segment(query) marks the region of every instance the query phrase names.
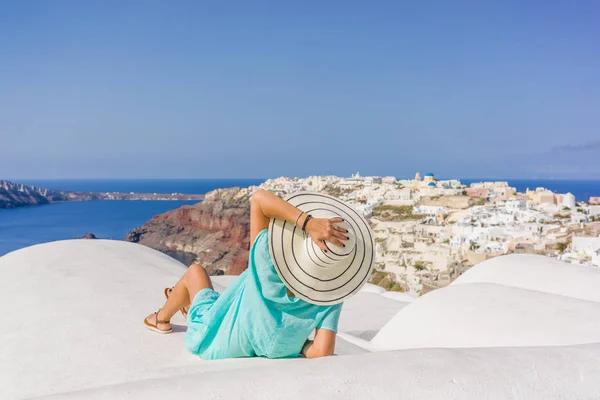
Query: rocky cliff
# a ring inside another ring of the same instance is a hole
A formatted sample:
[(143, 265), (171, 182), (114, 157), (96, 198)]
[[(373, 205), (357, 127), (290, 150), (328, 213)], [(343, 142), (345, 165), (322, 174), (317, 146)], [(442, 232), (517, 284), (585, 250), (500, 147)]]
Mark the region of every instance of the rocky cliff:
[(66, 201), (70, 199), (67, 193), (55, 190), (51, 190), (38, 187), (0, 180), (0, 208), (11, 208), (30, 205), (46, 204), (55, 201)]
[[(154, 217), (143, 225), (129, 232), (124, 240), (142, 244), (163, 252), (177, 259), (188, 266), (194, 262), (204, 266), (211, 275), (238, 275), (247, 268), (250, 238), (250, 193), (248, 189), (233, 188), (229, 189), (220, 189), (207, 193), (204, 202), (191, 206), (184, 206)], [(373, 271), (370, 281), (385, 288), (389, 291), (405, 291), (402, 285), (391, 280), (389, 274)]]
[(249, 249), (250, 207), (249, 201), (250, 195), (249, 189), (231, 188), (229, 189), (220, 189), (207, 193), (203, 202), (192, 206), (184, 206), (154, 217), (143, 225), (129, 232), (124, 240), (145, 245), (170, 254), (188, 255), (188, 257), (176, 257), (193, 260), (206, 268), (211, 275), (229, 274), (236, 275), (246, 269)]

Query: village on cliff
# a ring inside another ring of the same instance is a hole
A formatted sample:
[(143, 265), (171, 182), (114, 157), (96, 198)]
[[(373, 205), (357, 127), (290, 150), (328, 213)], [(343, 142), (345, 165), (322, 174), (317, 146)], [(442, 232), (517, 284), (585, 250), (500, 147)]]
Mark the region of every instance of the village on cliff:
[[(458, 180), (437, 180), (431, 172), (422, 177), (417, 172), (415, 179), (398, 180), (394, 177), (362, 177), (358, 173), (348, 178), (329, 176), (314, 176), (306, 178), (291, 178), (283, 177), (266, 181), (260, 187), (282, 196), (299, 191), (318, 191), (330, 194), (350, 203), (370, 221), (375, 235), (377, 260), (371, 281), (389, 290), (406, 292), (418, 295), (446, 286), (471, 267), (487, 259), (510, 253), (527, 253), (545, 255), (565, 262), (600, 267), (600, 198), (595, 197), (579, 202), (572, 193), (559, 194), (540, 187), (520, 194), (506, 182), (488, 182), (474, 183), (467, 187)], [(258, 187), (249, 187), (250, 192)]]

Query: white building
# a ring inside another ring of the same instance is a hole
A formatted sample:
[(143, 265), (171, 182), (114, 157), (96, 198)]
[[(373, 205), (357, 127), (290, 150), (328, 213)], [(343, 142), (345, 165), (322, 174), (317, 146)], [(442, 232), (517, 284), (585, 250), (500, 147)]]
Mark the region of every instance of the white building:
[(504, 203), (504, 204), (507, 211), (512, 212), (516, 212), (527, 209), (526, 208), (526, 204), (528, 203), (524, 200), (509, 200)]
[(445, 189), (462, 189), (464, 185), (463, 186), (459, 180), (442, 180), (437, 182), (437, 186), (438, 186)]
[(573, 251), (577, 252), (584, 253), (591, 255), (593, 252), (597, 252), (600, 248), (600, 237), (594, 237), (574, 236), (572, 239), (572, 247)]
[(444, 214), (448, 212), (448, 211), (445, 207), (441, 206), (420, 205), (418, 206), (413, 207), (413, 214), (421, 214), (434, 216), (438, 214)]
[(562, 206), (571, 209), (571, 210), (575, 210), (576, 206), (576, 200), (575, 196), (571, 193), (570, 192), (566, 194), (565, 194), (562, 199)]
[(509, 182), (479, 182), (475, 183), (471, 183), (470, 187), (476, 189), (493, 189), (500, 190), (505, 189), (510, 187), (508, 183)]
[(401, 189), (391, 189), (386, 191), (383, 195), (383, 201), (409, 201), (413, 200), (413, 189), (406, 187)]
[(588, 221), (589, 220), (587, 215), (577, 212), (571, 214), (571, 223), (575, 224), (582, 223), (587, 223)]

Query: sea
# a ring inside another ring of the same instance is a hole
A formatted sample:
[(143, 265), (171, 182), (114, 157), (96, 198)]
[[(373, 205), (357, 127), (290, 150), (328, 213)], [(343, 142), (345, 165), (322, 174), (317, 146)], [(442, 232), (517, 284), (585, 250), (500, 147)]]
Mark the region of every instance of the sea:
[[(122, 240), (129, 231), (141, 225), (154, 216), (187, 204), (196, 204), (196, 201), (124, 201), (113, 201), (68, 202), (0, 210), (0, 256), (27, 246), (52, 241), (77, 238), (92, 232), (97, 238)], [(172, 179), (166, 180), (145, 179), (141, 180), (18, 180), (22, 183), (53, 189), (75, 191), (102, 192), (170, 193), (203, 194), (217, 188), (246, 187), (262, 183), (265, 179)], [(600, 196), (600, 180), (556, 180), (514, 179), (461, 179), (462, 184), (485, 181), (507, 181), (520, 192), (524, 192), (527, 188), (545, 187), (557, 193), (572, 192), (578, 201), (588, 200), (592, 196)]]
[[(122, 240), (130, 230), (140, 226), (154, 216), (185, 205), (195, 204), (199, 201), (141, 201), (123, 200), (121, 201), (95, 201), (54, 203), (45, 205), (23, 207), (11, 209), (0, 209), (0, 256), (21, 248), (45, 242), (77, 238), (92, 232), (97, 238)], [(95, 192), (118, 192), (204, 194), (217, 188), (246, 187), (262, 183), (265, 179), (195, 179), (151, 180), (19, 180), (20, 183), (61, 190)]]

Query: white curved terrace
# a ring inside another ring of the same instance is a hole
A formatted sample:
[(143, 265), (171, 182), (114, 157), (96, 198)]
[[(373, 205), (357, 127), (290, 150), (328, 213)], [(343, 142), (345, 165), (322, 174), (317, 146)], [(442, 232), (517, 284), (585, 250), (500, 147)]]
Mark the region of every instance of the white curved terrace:
[(551, 258), (527, 254), (514, 254), (494, 258), (478, 264), (476, 268), (472, 268), (455, 280), (451, 285), (458, 285), (472, 283), (491, 283), (576, 298), (591, 301), (600, 302), (600, 269), (580, 265), (568, 264)]
[[(134, 398), (156, 399), (192, 397), (205, 398), (334, 398), (505, 399), (600, 398), (600, 305), (586, 283), (595, 278), (597, 271), (561, 264), (562, 270), (545, 258), (525, 259), (504, 256), (479, 265), (448, 288), (437, 290), (415, 300), (402, 295), (391, 295), (370, 284), (344, 305), (335, 357), (313, 360), (300, 358), (283, 360), (245, 359), (205, 361), (188, 353), (183, 346), (185, 323), (179, 315), (173, 319), (175, 334), (159, 336), (146, 330), (141, 320), (163, 302), (162, 288), (174, 284), (186, 268), (171, 258), (146, 247), (126, 242), (99, 240), (70, 240), (34, 246), (0, 257), (0, 300), (4, 313), (0, 331), (0, 399), (56, 398), (109, 399)], [(543, 277), (537, 285), (534, 276), (552, 273), (569, 283), (567, 288), (553, 286), (551, 277)], [(215, 289), (221, 290), (232, 281), (231, 277), (215, 277)], [(524, 279), (515, 278), (513, 263), (517, 263)], [(493, 268), (478, 273), (494, 260)]]

